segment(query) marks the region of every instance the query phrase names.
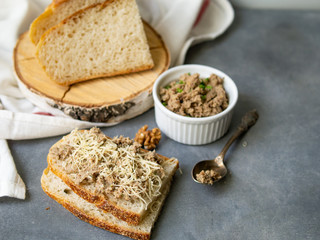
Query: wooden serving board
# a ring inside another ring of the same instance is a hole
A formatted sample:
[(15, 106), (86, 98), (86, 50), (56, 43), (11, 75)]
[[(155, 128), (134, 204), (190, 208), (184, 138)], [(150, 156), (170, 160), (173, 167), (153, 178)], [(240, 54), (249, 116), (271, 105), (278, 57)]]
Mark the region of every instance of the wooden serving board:
[(170, 56), (166, 46), (158, 33), (148, 24), (144, 23), (145, 30), (153, 59), (155, 64), (154, 68), (150, 70), (113, 77), (99, 78), (82, 82), (68, 86), (62, 86), (57, 84), (48, 77), (42, 68), (35, 56), (36, 47), (31, 42), (27, 32), (21, 35), (17, 42), (14, 52), (14, 69), (20, 89), (29, 100), (39, 107), (55, 115), (69, 116), (76, 119), (94, 122), (117, 123), (136, 116), (146, 111), (153, 106), (152, 93), (152, 87), (157, 77), (169, 67), (170, 63)]

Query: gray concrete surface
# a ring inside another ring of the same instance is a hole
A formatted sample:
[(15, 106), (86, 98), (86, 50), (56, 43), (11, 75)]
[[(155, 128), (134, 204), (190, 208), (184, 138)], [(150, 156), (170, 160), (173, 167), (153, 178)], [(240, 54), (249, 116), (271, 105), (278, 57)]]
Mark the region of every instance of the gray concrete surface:
[[(233, 78), (238, 87), (240, 95), (230, 130), (225, 137), (214, 143), (202, 146), (188, 146), (177, 143), (164, 136), (157, 152), (165, 155), (177, 157), (180, 161), (183, 174), (177, 173), (169, 196), (152, 234), (152, 239), (183, 239), (187, 240), (202, 239), (237, 239), (256, 240), (279, 239), (283, 240), (302, 239), (319, 239), (320, 233), (320, 103), (320, 13), (307, 11), (274, 11), (236, 10), (235, 22), (223, 36), (215, 40), (192, 47), (188, 53), (186, 63), (193, 63), (209, 65), (224, 71)], [(27, 198), (23, 201), (5, 197), (0, 199), (0, 239), (114, 239), (118, 240), (127, 238), (99, 229), (79, 220), (47, 196), (40, 187), (40, 177), (46, 165), (46, 157), (49, 147), (61, 137), (24, 141), (8, 141), (19, 172), (27, 185)], [(251, 108), (256, 108), (260, 114), (259, 122), (229, 150), (226, 163), (230, 172), (224, 180), (211, 187), (199, 185), (193, 182), (190, 176), (191, 169), (198, 160), (212, 158), (219, 153), (225, 143), (235, 129), (242, 115)], [(150, 111), (136, 118), (103, 130), (108, 136), (123, 135), (133, 137), (137, 130), (145, 124), (155, 128), (154, 111)]]

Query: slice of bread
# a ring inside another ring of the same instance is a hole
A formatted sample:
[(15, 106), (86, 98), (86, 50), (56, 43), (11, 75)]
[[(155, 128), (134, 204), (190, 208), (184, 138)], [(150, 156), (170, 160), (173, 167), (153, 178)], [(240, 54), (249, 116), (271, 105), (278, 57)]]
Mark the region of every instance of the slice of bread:
[(75, 0), (54, 0), (46, 9), (43, 13), (34, 20), (30, 26), (29, 32), (29, 36), (32, 42), (36, 45), (39, 41), (41, 37), (47, 30), (56, 25), (69, 16), (78, 11), (91, 5), (104, 2), (106, 0), (87, 0), (83, 1)]
[(43, 189), (47, 194), (80, 219), (100, 228), (135, 239), (146, 240), (150, 238), (152, 228), (159, 214), (170, 188), (170, 183), (167, 184), (162, 194), (155, 202), (142, 222), (137, 226), (132, 226), (123, 221), (116, 218), (111, 214), (104, 211), (98, 208), (93, 204), (86, 201), (73, 192), (62, 180), (55, 175), (48, 169), (45, 169), (41, 178), (41, 185)]
[(92, 5), (75, 13), (67, 18), (57, 25), (51, 28), (43, 34), (37, 46), (36, 55), (41, 65), (49, 77), (57, 83), (61, 85), (67, 85), (95, 78), (119, 75), (151, 69), (154, 65), (147, 41), (139, 11), (135, 0), (108, 0), (103, 3)]
[[(141, 189), (141, 185), (137, 186), (142, 195), (145, 199), (143, 201), (139, 198), (134, 198), (126, 199), (123, 197), (119, 197), (111, 192), (102, 192), (97, 191), (98, 185), (98, 181), (84, 182), (78, 180), (91, 170), (86, 167), (85, 171), (77, 170), (79, 166), (86, 166), (91, 163), (76, 162), (79, 160), (73, 158), (80, 148), (85, 152), (85, 147), (80, 147), (79, 146), (90, 146), (91, 155), (84, 160), (90, 159), (90, 161), (98, 162), (102, 160), (94, 160), (91, 156), (106, 156), (106, 153), (114, 156), (118, 156), (123, 153), (118, 149), (111, 152), (110, 147), (99, 146), (104, 152), (95, 152), (92, 142), (86, 142), (86, 139), (102, 139), (106, 136), (95, 128), (89, 130), (75, 130), (70, 134), (66, 136), (50, 148), (48, 156), (48, 165), (51, 171), (65, 182), (73, 191), (86, 200), (94, 204), (99, 208), (111, 213), (116, 217), (133, 225), (138, 225), (142, 220), (146, 214), (149, 207), (159, 194), (149, 195), (148, 200)], [(157, 158), (161, 159), (160, 165), (163, 171), (162, 185), (158, 186), (160, 194), (166, 186), (171, 180), (179, 165), (178, 160), (174, 158), (168, 158), (157, 154)], [(120, 178), (133, 178), (134, 173), (146, 171), (137, 167)], [(102, 171), (98, 164), (94, 169), (99, 169), (98, 173), (104, 180), (103, 171), (116, 168), (115, 165), (105, 168)], [(157, 181), (155, 177), (151, 179), (151, 174), (149, 179), (144, 179), (144, 184), (148, 181)], [(67, 170), (73, 163), (76, 167), (71, 170)], [(92, 174), (88, 178), (96, 178), (100, 177)], [(122, 161), (122, 157), (116, 157), (116, 161)], [(109, 163), (111, 161), (108, 157), (105, 161)], [(123, 173), (116, 172), (117, 175), (123, 175)], [(128, 164), (127, 169), (132, 168)], [(119, 188), (124, 187), (120, 183)], [(75, 147), (74, 142), (79, 144)], [(68, 153), (70, 157), (65, 157)], [(137, 182), (141, 179), (138, 179), (134, 181)], [(147, 153), (149, 151), (143, 150)], [(111, 177), (115, 175), (110, 174)], [(108, 140), (110, 144), (110, 138)]]

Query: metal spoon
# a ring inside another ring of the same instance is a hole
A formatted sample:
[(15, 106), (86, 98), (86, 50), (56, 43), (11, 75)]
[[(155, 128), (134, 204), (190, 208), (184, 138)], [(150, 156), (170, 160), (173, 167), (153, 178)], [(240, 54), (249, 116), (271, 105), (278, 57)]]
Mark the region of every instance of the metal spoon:
[[(256, 110), (253, 110), (246, 113), (242, 119), (241, 122), (236, 131), (226, 144), (219, 155), (215, 159), (211, 160), (206, 160), (198, 162), (194, 167), (191, 173), (193, 180), (198, 183), (212, 184), (218, 181), (224, 177), (227, 173), (227, 169), (223, 163), (225, 155), (227, 151), (232, 144), (239, 136), (248, 131), (250, 127), (254, 125), (258, 121), (259, 116)], [(202, 170), (209, 175), (203, 179), (197, 179), (197, 174), (199, 174)], [(206, 170), (210, 170), (207, 173)]]

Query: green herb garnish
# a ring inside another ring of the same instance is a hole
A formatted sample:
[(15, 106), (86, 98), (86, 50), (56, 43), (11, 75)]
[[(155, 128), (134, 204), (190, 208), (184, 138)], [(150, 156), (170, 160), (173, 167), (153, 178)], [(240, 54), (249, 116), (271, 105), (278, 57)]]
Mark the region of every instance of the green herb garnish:
[(205, 89), (210, 90), (212, 89), (212, 86), (208, 85), (205, 87)]
[(207, 81), (211, 80), (209, 78), (205, 78), (205, 81), (209, 82)]
[(163, 106), (165, 106), (166, 108), (167, 104), (166, 102), (162, 102)]
[(199, 86), (199, 88), (204, 89), (205, 87), (205, 86), (202, 82)]
[(179, 84), (184, 84), (185, 82), (181, 80), (180, 79)]
[(172, 88), (170, 87), (172, 86), (168, 85), (163, 88), (167, 89)]
[(181, 93), (183, 90), (179, 88), (178, 88), (175, 90), (179, 93)]
[(202, 95), (201, 98), (202, 100), (206, 100), (206, 95)]
[(191, 74), (189, 71), (188, 75), (190, 76)]

